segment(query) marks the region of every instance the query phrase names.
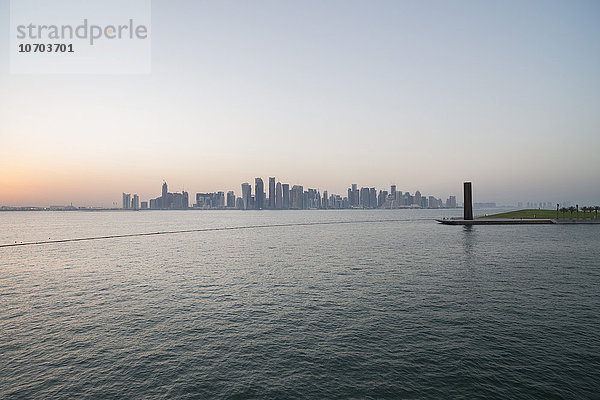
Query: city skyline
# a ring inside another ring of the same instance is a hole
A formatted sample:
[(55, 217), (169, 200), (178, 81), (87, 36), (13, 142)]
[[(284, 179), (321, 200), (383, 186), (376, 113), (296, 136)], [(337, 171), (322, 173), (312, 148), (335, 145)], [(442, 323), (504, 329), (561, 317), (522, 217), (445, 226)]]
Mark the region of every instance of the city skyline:
[[(439, 196), (460, 191), (460, 181), (476, 181), (477, 199), (507, 204), (548, 199), (595, 204), (600, 197), (597, 181), (597, 149), (600, 145), (600, 58), (599, 4), (595, 2), (507, 2), (491, 4), (468, 1), (415, 3), (390, 1), (368, 2), (162, 2), (152, 1), (152, 62), (150, 74), (11, 74), (9, 67), (9, 36), (0, 34), (0, 205), (43, 205), (76, 203), (86, 206), (111, 206), (125, 187), (145, 199), (153, 195), (156, 182), (165, 179), (178, 191), (197, 188), (207, 192), (237, 187), (238, 183), (268, 171), (293, 182), (310, 182), (312, 187), (343, 193), (343, 182), (368, 182), (371, 187), (387, 187), (393, 183)], [(0, 27), (9, 32), (10, 1), (0, 0)], [(39, 14), (53, 17), (51, 4)]]
[(457, 199), (455, 195), (449, 195), (445, 202), (440, 198), (424, 195), (418, 190), (414, 192), (414, 196), (408, 191), (397, 190), (397, 185), (390, 185), (390, 191), (373, 187), (364, 187), (358, 188), (358, 184), (352, 184), (347, 190), (347, 196), (342, 195), (324, 190), (310, 188), (295, 184), (290, 188), (290, 184), (281, 182), (274, 177), (269, 177), (268, 196), (265, 190), (262, 178), (256, 177), (253, 194), (251, 185), (247, 181), (241, 184), (241, 196), (236, 197), (235, 190), (222, 191), (207, 193), (196, 193), (195, 202), (189, 203), (189, 192), (174, 193), (168, 192), (168, 184), (163, 181), (161, 189), (161, 196), (147, 201), (140, 201), (138, 194), (122, 193), (122, 209), (142, 210), (149, 209), (227, 209), (250, 210), (284, 210), (289, 209), (302, 210), (313, 209), (386, 208), (390, 209), (399, 208), (457, 208)]
[[(115, 199), (109, 204), (95, 204), (91, 205), (87, 202), (79, 203), (69, 200), (65, 202), (56, 202), (45, 204), (0, 204), (3, 209), (19, 208), (60, 209), (90, 208), (107, 209), (188, 209), (197, 208), (198, 196), (203, 201), (213, 201), (212, 196), (219, 194), (223, 195), (223, 206), (210, 208), (237, 209), (257, 209), (266, 210), (279, 208), (274, 206), (276, 202), (288, 202), (284, 209), (337, 208), (363, 208), (362, 200), (358, 203), (363, 197), (362, 190), (376, 190), (375, 197), (391, 194), (397, 191), (409, 195), (422, 193), (419, 189), (406, 190), (397, 184), (389, 184), (387, 188), (367, 185), (351, 184), (344, 190), (336, 191), (320, 188), (282, 182), (277, 177), (269, 177), (267, 187), (260, 176), (243, 183), (236, 188), (225, 188), (221, 186), (215, 190), (185, 190), (185, 185), (173, 192), (169, 192), (166, 180), (162, 180), (160, 196), (156, 197), (156, 190), (141, 194), (133, 190), (124, 191), (120, 200)], [(300, 207), (291, 204), (291, 198), (293, 191), (296, 187), (305, 194), (310, 190), (321, 195), (334, 195), (347, 202), (343, 207)], [(569, 206), (579, 202), (568, 200), (528, 199), (523, 197), (511, 203), (504, 203), (488, 199), (478, 199), (474, 204), (481, 208), (493, 208), (497, 206), (537, 208), (554, 208), (557, 203)], [(449, 208), (462, 206), (462, 196), (458, 190), (459, 195), (450, 193), (446, 194), (424, 195), (426, 200), (432, 198), (440, 202), (440, 206), (423, 205), (422, 208), (448, 208), (447, 203), (450, 198), (454, 199), (455, 205)], [(416, 203), (399, 204), (387, 208), (409, 208), (408, 206), (422, 206), (418, 200)], [(257, 187), (261, 188), (261, 195), (259, 201), (256, 200)], [(251, 205), (240, 206), (236, 201), (247, 202), (251, 200)], [(183, 207), (182, 204), (189, 204), (189, 207)], [(380, 206), (367, 208), (386, 208)]]
[[(162, 182), (162, 195), (158, 198), (142, 202), (136, 193), (122, 193), (122, 209), (144, 210), (149, 209), (193, 209), (210, 210), (214, 209), (257, 210), (357, 209), (450, 208), (461, 208), (462, 204), (456, 195), (448, 195), (445, 201), (440, 197), (424, 194), (417, 190), (413, 194), (409, 191), (404, 191), (395, 184), (390, 185), (389, 191), (384, 188), (367, 187), (351, 184), (347, 189), (347, 196), (342, 195), (325, 190), (311, 188), (300, 185), (284, 183), (274, 177), (269, 177), (268, 193), (265, 189), (263, 179), (257, 176), (253, 187), (248, 181), (240, 185), (241, 189), (238, 197), (235, 190), (223, 190), (212, 192), (197, 192), (194, 197), (190, 197), (188, 192), (170, 193), (166, 182)], [(538, 201), (517, 202), (516, 207), (553, 209), (558, 203), (551, 201)], [(499, 205), (495, 202), (474, 201), (475, 208), (493, 208), (505, 206), (513, 207), (516, 205)], [(564, 200), (561, 205), (568, 206), (575, 204)], [(261, 193), (260, 201), (257, 201), (256, 193)]]
[[(363, 186), (353, 183), (347, 189), (347, 196), (342, 195), (325, 190), (311, 188), (300, 185), (284, 183), (274, 177), (269, 177), (268, 193), (261, 177), (256, 177), (253, 186), (248, 182), (241, 183), (238, 197), (235, 190), (223, 190), (212, 192), (197, 192), (191, 196), (188, 191), (170, 192), (166, 180), (162, 182), (160, 196), (145, 200), (136, 193), (123, 192), (121, 202), (114, 201), (111, 206), (85, 206), (69, 204), (10, 206), (0, 204), (0, 211), (21, 210), (89, 210), (100, 209), (111, 210), (118, 209), (139, 211), (141, 210), (288, 210), (337, 209), (357, 209), (462, 208), (459, 196), (450, 195), (445, 199), (422, 193), (417, 189), (414, 194), (409, 191), (404, 191), (395, 184), (390, 185), (389, 189)], [(476, 201), (472, 203), (476, 209), (486, 208), (507, 207), (552, 209), (560, 203), (552, 201), (520, 201), (516, 204), (498, 204), (494, 202)], [(569, 201), (561, 201), (560, 205), (569, 207), (576, 203)]]

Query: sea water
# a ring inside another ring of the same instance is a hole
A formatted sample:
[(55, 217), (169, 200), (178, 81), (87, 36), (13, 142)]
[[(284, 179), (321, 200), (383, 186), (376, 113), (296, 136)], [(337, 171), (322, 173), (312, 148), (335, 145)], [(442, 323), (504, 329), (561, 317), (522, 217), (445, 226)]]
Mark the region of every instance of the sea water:
[[(132, 398), (308, 398), (598, 398), (600, 394), (600, 226), (443, 226), (433, 219), (461, 215), (461, 210), (315, 210), (295, 211), (0, 212), (0, 244), (173, 230), (291, 224), (287, 226), (185, 233), (0, 248), (0, 398)], [(322, 221), (353, 223), (311, 225)]]

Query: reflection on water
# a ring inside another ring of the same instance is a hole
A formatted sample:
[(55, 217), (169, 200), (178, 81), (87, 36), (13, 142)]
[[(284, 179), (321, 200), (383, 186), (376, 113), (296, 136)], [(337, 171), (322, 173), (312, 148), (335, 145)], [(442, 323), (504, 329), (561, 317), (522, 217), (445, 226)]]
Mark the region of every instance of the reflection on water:
[(474, 226), (470, 225), (463, 225), (458, 229), (462, 229), (460, 233), (462, 238), (464, 253), (466, 257), (465, 261), (467, 265), (471, 265), (471, 263), (473, 252), (473, 248), (476, 242), (476, 231)]

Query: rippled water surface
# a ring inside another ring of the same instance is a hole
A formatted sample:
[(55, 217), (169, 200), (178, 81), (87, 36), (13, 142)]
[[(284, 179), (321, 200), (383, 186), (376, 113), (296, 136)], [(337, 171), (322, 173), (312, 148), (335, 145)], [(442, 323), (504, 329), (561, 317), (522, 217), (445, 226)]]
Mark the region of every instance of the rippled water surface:
[(346, 211), (239, 212), (235, 211), (79, 212), (0, 212), (0, 243), (183, 229), (329, 221), (401, 220), (390, 222), (278, 227), (189, 233), (5, 248), (0, 248), (0, 398), (554, 398), (599, 398), (600, 388), (600, 226), (441, 226), (432, 218), (460, 214), (459, 210), (406, 210)]

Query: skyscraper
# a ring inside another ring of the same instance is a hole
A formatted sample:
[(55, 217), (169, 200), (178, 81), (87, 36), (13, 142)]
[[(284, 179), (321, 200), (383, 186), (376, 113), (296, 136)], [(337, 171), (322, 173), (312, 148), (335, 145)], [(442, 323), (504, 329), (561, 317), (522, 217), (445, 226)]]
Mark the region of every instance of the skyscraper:
[(139, 210), (140, 206), (139, 196), (136, 194), (134, 194), (131, 203), (131, 208), (135, 210)]
[(304, 195), (303, 186), (298, 185), (294, 185), (290, 193), (290, 208), (293, 209), (303, 209), (304, 207)]
[(122, 208), (125, 209), (130, 209), (131, 207), (131, 195), (127, 193), (122, 193)]
[(166, 181), (164, 181), (162, 185), (162, 189), (161, 202), (160, 208), (164, 208), (162, 209), (168, 208), (168, 187)]
[(280, 182), (277, 182), (276, 186), (275, 195), (275, 209), (282, 209), (282, 201), (283, 199), (282, 186)]
[(268, 208), (270, 209), (274, 209), (275, 207), (275, 177), (269, 177), (269, 189)]
[(184, 209), (188, 209), (189, 207), (189, 196), (188, 192), (184, 191), (183, 190), (181, 194), (182, 204), (182, 208)]
[(264, 184), (262, 179), (260, 178), (255, 178), (255, 209), (263, 209), (264, 207)]
[(309, 188), (306, 192), (304, 206), (305, 209), (310, 209), (319, 208), (320, 206), (320, 194), (317, 190)]
[(422, 196), (419, 190), (418, 189), (415, 193), (414, 198), (414, 204), (421, 206), (421, 198)]
[(370, 191), (368, 187), (361, 187), (360, 192), (359, 205), (364, 208), (369, 208), (370, 206)]
[(446, 201), (446, 208), (456, 208), (457, 204), (456, 200), (456, 196), (449, 196), (449, 197)]
[(282, 209), (289, 209), (290, 207), (290, 195), (289, 184), (282, 184)]
[(380, 190), (379, 193), (377, 200), (377, 207), (381, 208), (384, 207), (388, 195), (387, 191), (384, 191)]
[(216, 206), (219, 208), (224, 208), (225, 206), (225, 193), (221, 191), (218, 191), (216, 195)]
[(438, 208), (437, 201), (434, 196), (430, 196), (428, 197), (427, 206), (430, 208)]
[(370, 188), (369, 195), (369, 207), (372, 208), (377, 208), (377, 193), (375, 188), (373, 187), (374, 188)]
[(250, 204), (251, 192), (251, 185), (248, 183), (244, 183), (240, 186), (242, 186), (242, 193), (243, 209), (245, 210), (249, 209)]
[(234, 191), (228, 191), (227, 194), (227, 204), (226, 202), (227, 208), (233, 208), (235, 207), (236, 199)]

